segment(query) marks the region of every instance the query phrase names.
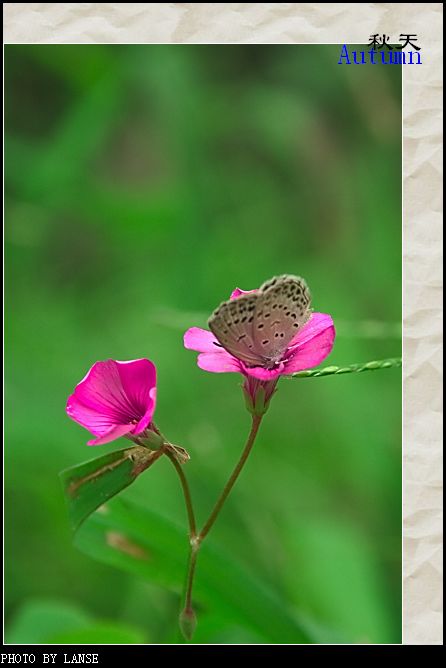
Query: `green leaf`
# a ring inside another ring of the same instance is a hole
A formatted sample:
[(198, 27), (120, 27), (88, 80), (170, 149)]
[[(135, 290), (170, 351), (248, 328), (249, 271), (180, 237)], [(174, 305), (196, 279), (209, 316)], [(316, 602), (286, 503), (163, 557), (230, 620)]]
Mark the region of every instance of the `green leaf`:
[(56, 634), (60, 634), (73, 629), (85, 626), (89, 623), (89, 616), (77, 606), (64, 601), (35, 599), (25, 603), (16, 614), (5, 630), (5, 639), (8, 644), (35, 643), (45, 643), (49, 636)]
[(6, 630), (5, 635), (8, 644), (85, 644), (89, 643), (118, 644), (127, 644), (144, 643), (147, 639), (142, 630), (129, 625), (106, 620), (95, 620), (83, 610), (73, 603), (65, 601), (36, 599), (28, 602), (21, 608)]
[[(99, 561), (121, 569), (180, 594), (182, 590), (187, 559), (188, 546), (184, 530), (159, 515), (137, 505), (118, 498), (107, 503), (85, 523), (75, 537), (75, 544), (85, 553)], [(194, 604), (199, 622), (194, 640), (200, 643), (200, 618), (208, 609), (211, 614), (224, 615), (236, 624), (249, 627), (266, 641), (282, 643), (312, 643), (310, 635), (274, 592), (237, 564), (206, 541), (201, 547), (197, 564), (197, 574), (194, 589)]]
[(100, 506), (135, 480), (137, 476), (154, 463), (160, 457), (161, 451), (152, 451), (142, 446), (136, 446), (119, 450), (62, 471), (60, 475), (68, 504), (69, 514), (73, 530), (76, 530), (85, 519)]
[(67, 644), (71, 645), (94, 644), (145, 644), (146, 638), (142, 631), (123, 624), (110, 621), (111, 622), (97, 622), (85, 627), (50, 636), (46, 641), (50, 644)]

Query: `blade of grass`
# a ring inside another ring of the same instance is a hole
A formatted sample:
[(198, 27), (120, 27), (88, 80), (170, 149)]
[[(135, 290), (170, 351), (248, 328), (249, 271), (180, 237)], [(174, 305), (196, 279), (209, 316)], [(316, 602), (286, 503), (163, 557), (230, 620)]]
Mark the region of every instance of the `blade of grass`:
[(402, 358), (388, 358), (388, 359), (363, 363), (351, 364), (347, 366), (336, 366), (332, 365), (319, 369), (311, 369), (294, 373), (289, 376), (284, 376), (287, 378), (301, 378), (318, 377), (351, 373), (357, 373), (376, 370), (392, 368), (397, 368), (402, 366)]

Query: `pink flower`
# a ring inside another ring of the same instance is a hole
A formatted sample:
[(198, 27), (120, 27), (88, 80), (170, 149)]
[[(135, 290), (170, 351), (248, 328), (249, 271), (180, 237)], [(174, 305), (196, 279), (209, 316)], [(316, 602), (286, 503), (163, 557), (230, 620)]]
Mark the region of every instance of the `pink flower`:
[[(333, 321), (330, 315), (321, 313), (312, 313), (308, 321), (297, 333), (291, 341), (280, 359), (273, 368), (267, 368), (260, 366), (249, 366), (243, 361), (227, 351), (210, 331), (195, 327), (190, 328), (184, 335), (184, 344), (186, 348), (199, 352), (197, 363), (200, 368), (207, 371), (219, 373), (226, 372), (238, 372), (245, 376), (244, 392), (253, 407), (260, 390), (265, 392), (264, 408), (266, 407), (274, 391), (279, 376), (295, 373), (319, 365), (330, 353), (334, 344), (335, 332)], [(245, 291), (236, 288), (232, 293), (230, 299), (235, 299), (257, 290)]]
[(89, 430), (96, 438), (88, 441), (88, 445), (102, 445), (123, 436), (133, 439), (146, 436), (154, 413), (156, 401), (156, 366), (147, 358), (128, 361), (109, 360), (96, 362), (84, 378), (76, 387), (73, 394), (69, 397), (66, 408), (68, 416)]
[(189, 349), (200, 352), (197, 362), (199, 367), (207, 371), (219, 373), (226, 372), (239, 372), (244, 375), (263, 380), (270, 380), (282, 375), (304, 370), (318, 365), (328, 356), (332, 349), (335, 336), (335, 330), (331, 316), (320, 313), (313, 313), (308, 321), (291, 341), (282, 359), (274, 369), (266, 369), (262, 367), (250, 367), (222, 348), (215, 336), (208, 330), (195, 327), (190, 328), (184, 335), (184, 346)]

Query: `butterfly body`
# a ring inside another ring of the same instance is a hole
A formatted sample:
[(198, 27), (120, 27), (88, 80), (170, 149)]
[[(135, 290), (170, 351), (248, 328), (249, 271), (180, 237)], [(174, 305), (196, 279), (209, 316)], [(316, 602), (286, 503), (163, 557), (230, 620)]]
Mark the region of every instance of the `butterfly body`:
[(214, 312), (208, 323), (211, 330), (221, 346), (234, 356), (242, 361), (249, 367), (259, 366), (272, 370), (282, 359), (290, 343), (297, 333), (308, 320), (311, 315), (311, 297), (308, 287), (302, 278), (290, 275), (284, 275), (267, 280), (257, 291), (244, 294), (237, 298), (223, 302)]

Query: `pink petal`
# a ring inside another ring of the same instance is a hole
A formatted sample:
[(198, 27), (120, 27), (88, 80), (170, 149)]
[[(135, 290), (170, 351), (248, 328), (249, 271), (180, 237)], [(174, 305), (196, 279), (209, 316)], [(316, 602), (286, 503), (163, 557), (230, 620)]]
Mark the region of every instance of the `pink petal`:
[(184, 335), (184, 344), (185, 348), (204, 353), (216, 353), (221, 347), (216, 345), (218, 342), (214, 335), (210, 331), (196, 327), (191, 327)]
[(82, 381), (76, 386), (74, 394), (79, 403), (116, 424), (126, 424), (141, 417), (135, 410), (125, 392), (117, 363), (113, 360), (108, 360), (95, 363)]
[(289, 350), (294, 348), (297, 345), (304, 343), (326, 329), (333, 326), (333, 321), (330, 315), (322, 313), (314, 312), (311, 316), (307, 323), (298, 332), (289, 345)]
[(156, 395), (157, 391), (155, 386), (150, 391), (150, 401), (148, 404), (147, 410), (141, 419), (135, 427), (132, 433), (137, 435), (143, 432), (150, 423), (152, 419), (154, 413), (156, 402)]
[(207, 371), (219, 373), (228, 372), (241, 372), (241, 367), (239, 361), (223, 349), (219, 352), (211, 353), (204, 352), (198, 356), (197, 363), (200, 368)]
[(230, 298), (232, 300), (233, 300), (243, 295), (255, 292), (257, 291), (256, 289), (247, 291), (237, 288), (231, 293)]
[(243, 365), (243, 372), (248, 375), (260, 380), (272, 380), (284, 373), (284, 363), (280, 362), (278, 366), (275, 369), (269, 370), (262, 367), (248, 367), (245, 365)]
[(96, 436), (100, 436), (109, 431), (112, 427), (116, 426), (115, 420), (109, 416), (98, 413), (96, 409), (92, 409), (82, 403), (79, 399), (75, 392), (69, 398), (67, 402), (66, 411), (69, 417), (83, 426)]
[(294, 347), (292, 356), (285, 360), (285, 368), (283, 373), (288, 374), (314, 367), (320, 364), (330, 353), (333, 347), (335, 336), (335, 327), (331, 324), (317, 334), (305, 340)]
[(149, 412), (153, 415), (155, 409), (156, 393), (152, 393), (156, 386), (156, 367), (150, 360), (143, 358), (135, 360), (122, 362), (116, 361), (124, 392), (128, 399), (132, 407), (137, 413), (137, 419)]
[(134, 426), (133, 424), (129, 424), (125, 425), (117, 425), (113, 427), (101, 436), (99, 438), (88, 441), (86, 445), (93, 446), (100, 445), (108, 443), (131, 432), (131, 431)]

